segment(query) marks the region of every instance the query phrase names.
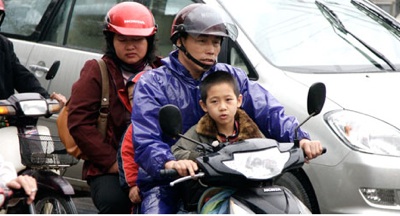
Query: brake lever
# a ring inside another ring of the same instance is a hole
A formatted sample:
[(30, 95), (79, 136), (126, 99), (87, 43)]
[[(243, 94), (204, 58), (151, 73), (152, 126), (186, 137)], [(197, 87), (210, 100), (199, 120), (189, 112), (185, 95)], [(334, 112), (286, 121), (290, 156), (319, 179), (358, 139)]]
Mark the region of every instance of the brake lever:
[(206, 173), (200, 172), (198, 173), (193, 176), (185, 176), (175, 180), (171, 182), (170, 181), (170, 186), (172, 187), (176, 184), (192, 179), (199, 178), (203, 177), (205, 174)]

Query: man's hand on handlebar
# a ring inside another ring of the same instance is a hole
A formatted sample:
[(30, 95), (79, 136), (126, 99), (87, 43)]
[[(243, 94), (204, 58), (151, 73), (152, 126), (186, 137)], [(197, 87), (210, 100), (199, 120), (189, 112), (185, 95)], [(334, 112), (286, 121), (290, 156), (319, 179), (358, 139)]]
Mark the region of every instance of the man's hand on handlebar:
[(198, 166), (197, 165), (194, 161), (190, 160), (180, 160), (176, 161), (169, 161), (166, 163), (165, 164), (165, 169), (174, 169), (178, 172), (180, 176), (186, 176), (191, 175), (189, 176), (194, 176), (196, 171), (198, 170)]
[(323, 148), (321, 143), (317, 140), (312, 141), (307, 139), (303, 139), (301, 140), (300, 141), (300, 148), (302, 148), (306, 157), (305, 160), (306, 163), (309, 163), (310, 160), (315, 158), (322, 154), (323, 154)]

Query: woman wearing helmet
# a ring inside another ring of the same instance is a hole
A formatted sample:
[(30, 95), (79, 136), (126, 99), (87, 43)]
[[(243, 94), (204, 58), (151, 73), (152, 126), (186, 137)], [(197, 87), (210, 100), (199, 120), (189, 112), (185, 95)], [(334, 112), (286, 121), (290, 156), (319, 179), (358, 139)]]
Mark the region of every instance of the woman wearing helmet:
[[(171, 151), (171, 147), (176, 141), (164, 135), (157, 123), (158, 112), (161, 107), (167, 104), (176, 105), (181, 110), (183, 126), (182, 133), (186, 132), (190, 127), (196, 124), (205, 113), (199, 105), (200, 97), (199, 84), (206, 76), (217, 71), (225, 71), (230, 73), (237, 79), (243, 99), (242, 108), (254, 121), (266, 137), (272, 138), (284, 142), (294, 141), (294, 128), (299, 125), (297, 119), (292, 116), (285, 115), (283, 106), (266, 90), (256, 82), (250, 81), (243, 70), (223, 63), (217, 63), (217, 57), (220, 51), (222, 40), (228, 38), (235, 40), (238, 32), (234, 24), (223, 12), (204, 4), (192, 4), (179, 11), (174, 20), (171, 31), (171, 40), (178, 49), (170, 53), (168, 57), (162, 60), (163, 66), (144, 73), (136, 84), (132, 113), (133, 139), (135, 150), (135, 160), (140, 167), (137, 182), (142, 196), (141, 213), (157, 214), (162, 213), (174, 213), (178, 212), (179, 191), (175, 188), (168, 185), (170, 179), (160, 176), (160, 169), (176, 169), (181, 176), (193, 175), (198, 168), (195, 162), (188, 160), (176, 160)], [(300, 144), (310, 160), (322, 153), (322, 147), (319, 141), (310, 141), (309, 136), (306, 132), (299, 130), (297, 136), (301, 139)]]
[(102, 58), (107, 66), (109, 79), (109, 100), (107, 129), (105, 137), (97, 130), (96, 126), (99, 113), (100, 101), (102, 93), (102, 84), (100, 68), (95, 59), (87, 61), (81, 71), (80, 78), (72, 85), (71, 96), (68, 104), (69, 108), (68, 124), (70, 132), (80, 149), (89, 158), (84, 161), (82, 178), (86, 180), (90, 186), (92, 199), (100, 213), (130, 213), (132, 205), (128, 197), (129, 192), (122, 189), (119, 183), (118, 166), (116, 156), (119, 143), (130, 122), (130, 116), (131, 110), (126, 108), (121, 97), (128, 97), (127, 93), (121, 96), (117, 92), (124, 89), (129, 77), (138, 73), (155, 67), (155, 36), (157, 29), (154, 18), (150, 10), (142, 4), (131, 2), (122, 2), (112, 7), (106, 15), (103, 32), (105, 36), (106, 46), (105, 53)]

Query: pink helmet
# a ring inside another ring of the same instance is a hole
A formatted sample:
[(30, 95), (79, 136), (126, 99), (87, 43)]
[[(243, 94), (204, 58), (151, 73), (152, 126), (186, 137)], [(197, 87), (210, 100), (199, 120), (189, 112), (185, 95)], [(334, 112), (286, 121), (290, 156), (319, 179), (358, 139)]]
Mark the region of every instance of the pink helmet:
[(155, 24), (155, 20), (150, 10), (145, 6), (139, 3), (135, 2), (122, 2), (112, 7), (108, 12), (105, 18), (105, 26), (104, 31), (108, 31), (124, 35), (131, 36), (143, 36), (147, 37), (155, 34), (157, 30), (157, 25)]

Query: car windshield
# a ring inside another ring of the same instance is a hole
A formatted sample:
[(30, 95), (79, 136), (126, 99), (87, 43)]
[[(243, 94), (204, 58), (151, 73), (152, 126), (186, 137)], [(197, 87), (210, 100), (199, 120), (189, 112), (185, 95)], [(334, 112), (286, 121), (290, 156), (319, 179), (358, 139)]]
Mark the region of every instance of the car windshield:
[[(285, 0), (247, 0), (245, 5), (241, 0), (220, 0), (221, 4), (236, 21), (238, 26), (267, 60), (276, 66), (286, 70), (305, 73), (383, 72), (400, 70), (400, 48), (399, 27), (394, 26), (382, 19), (379, 21), (372, 9), (350, 1), (339, 0), (337, 1)], [(243, 13), (243, 11), (251, 11), (251, 13)], [(341, 23), (344, 28), (340, 28)]]

